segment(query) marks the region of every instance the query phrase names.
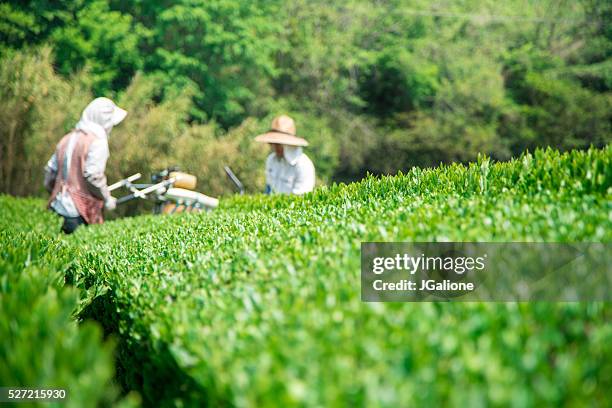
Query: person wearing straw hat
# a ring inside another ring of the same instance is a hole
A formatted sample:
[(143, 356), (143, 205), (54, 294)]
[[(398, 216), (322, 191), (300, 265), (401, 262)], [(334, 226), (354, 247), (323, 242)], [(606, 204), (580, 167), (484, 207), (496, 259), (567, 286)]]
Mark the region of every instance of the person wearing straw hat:
[(73, 130), (62, 138), (45, 168), (44, 186), (51, 195), (47, 206), (64, 219), (62, 231), (68, 235), (81, 225), (103, 223), (102, 209), (113, 210), (116, 206), (116, 199), (110, 195), (105, 174), (106, 163), (109, 157), (108, 137), (113, 127), (120, 124), (128, 113), (119, 107), (110, 99), (101, 97), (95, 99), (85, 108), (79, 121)]
[(312, 191), (315, 185), (315, 169), (313, 163), (302, 150), (303, 146), (308, 146), (308, 142), (303, 138), (296, 136), (296, 128), (294, 120), (290, 116), (282, 115), (273, 120), (270, 130), (264, 134), (259, 135), (255, 138), (256, 142), (271, 144), (273, 151), (268, 157), (266, 163), (266, 193), (303, 194)]

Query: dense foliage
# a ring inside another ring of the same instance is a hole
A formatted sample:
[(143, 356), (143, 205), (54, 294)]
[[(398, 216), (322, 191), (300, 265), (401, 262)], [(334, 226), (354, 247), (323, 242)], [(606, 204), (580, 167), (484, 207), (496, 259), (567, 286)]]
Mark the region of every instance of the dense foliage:
[[(612, 238), (612, 148), (564, 153), (543, 149), (502, 164), (483, 157), (468, 166), (455, 164), (434, 169), (417, 169), (392, 177), (369, 177), (357, 184), (325, 186), (303, 197), (269, 196), (234, 197), (212, 213), (132, 218), (81, 229), (61, 241), (75, 256), (66, 271), (67, 280), (95, 300), (79, 310), (81, 317), (93, 317), (119, 336), (119, 379), (126, 389), (137, 389), (151, 405), (204, 405), (269, 406), (273, 405), (342, 406), (454, 405), (587, 406), (608, 405), (611, 384), (612, 331), (610, 309), (606, 303), (361, 303), (359, 289), (360, 241), (489, 241), (610, 242)], [(41, 204), (30, 200), (21, 209), (32, 214), (29, 220), (50, 221)], [(15, 211), (16, 199), (1, 197), (0, 212)], [(19, 218), (4, 228), (21, 229)]]
[[(118, 389), (113, 383), (113, 343), (103, 342), (100, 326), (90, 321), (78, 325), (73, 316), (87, 300), (85, 293), (64, 285), (64, 273), (71, 256), (70, 250), (51, 234), (59, 225), (53, 214), (40, 212), (40, 201), (17, 200), (3, 196), (1, 200), (0, 243), (0, 338), (0, 383), (3, 387), (54, 389), (66, 389), (67, 399), (60, 405), (70, 407), (86, 407), (107, 406), (117, 401)], [(136, 400), (123, 400), (119, 406), (133, 406)], [(33, 208), (36, 216), (30, 217)]]
[(221, 169), (225, 163), (233, 166), (250, 191), (261, 191), (264, 152), (251, 144), (252, 137), (268, 128), (272, 116), (287, 112), (297, 118), (298, 132), (312, 142), (307, 151), (314, 159), (320, 182), (357, 180), (368, 172), (383, 174), (451, 162), (475, 160), (479, 152), (504, 160), (541, 145), (564, 150), (610, 143), (612, 23), (612, 4), (593, 0), (567, 1), (450, 1), (434, 5), (424, 0), (395, 0), (380, 2), (357, 0), (328, 1), (320, 0), (163, 0), (151, 1), (81, 0), (75, 1), (9, 0), (0, 5), (0, 191), (20, 195), (40, 193), (40, 171), (58, 139), (70, 128), (91, 96), (111, 95), (131, 111), (125, 124), (114, 131), (109, 172), (112, 179), (138, 171), (145, 173), (167, 164), (178, 164), (200, 176), (202, 190), (215, 195), (232, 191)]

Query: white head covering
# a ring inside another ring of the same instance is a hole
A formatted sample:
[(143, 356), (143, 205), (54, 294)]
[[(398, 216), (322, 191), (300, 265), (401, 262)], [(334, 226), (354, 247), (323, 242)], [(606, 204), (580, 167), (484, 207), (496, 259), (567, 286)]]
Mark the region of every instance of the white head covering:
[(283, 145), (283, 155), (285, 159), (291, 166), (295, 166), (299, 157), (301, 156), (303, 151), (302, 148), (303, 147), (287, 145)]
[(105, 138), (110, 134), (113, 127), (121, 122), (127, 116), (127, 111), (115, 105), (113, 101), (104, 97), (100, 97), (93, 100), (83, 111), (80, 121), (75, 125), (76, 129), (92, 132), (98, 137)]

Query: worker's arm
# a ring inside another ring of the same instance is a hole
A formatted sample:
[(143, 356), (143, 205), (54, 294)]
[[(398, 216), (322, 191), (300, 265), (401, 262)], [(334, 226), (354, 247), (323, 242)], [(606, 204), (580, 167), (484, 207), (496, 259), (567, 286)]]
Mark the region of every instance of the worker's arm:
[(47, 163), (45, 167), (44, 174), (44, 186), (46, 190), (50, 193), (54, 190), (53, 189), (57, 175), (58, 170), (57, 157), (55, 152)]
[(305, 156), (299, 160), (300, 161), (296, 164), (297, 168), (297, 174), (291, 193), (294, 194), (304, 194), (309, 192), (313, 190), (315, 185), (315, 169), (313, 164), (311, 160)]
[(110, 200), (111, 196), (107, 184), (107, 179), (105, 173), (106, 164), (109, 157), (109, 151), (107, 141), (103, 139), (97, 139), (91, 143), (86, 159), (83, 173), (89, 192), (96, 197), (107, 202)]

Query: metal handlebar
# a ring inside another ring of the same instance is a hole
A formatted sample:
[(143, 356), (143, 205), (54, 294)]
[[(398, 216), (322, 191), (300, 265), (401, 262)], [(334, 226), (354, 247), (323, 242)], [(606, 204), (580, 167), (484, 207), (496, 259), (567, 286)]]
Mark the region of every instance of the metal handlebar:
[(240, 194), (244, 194), (244, 186), (240, 180), (238, 178), (233, 172), (229, 166), (224, 166), (224, 169), (227, 175), (234, 184), (238, 189)]
[(133, 188), (133, 193), (127, 196), (122, 197), (117, 200), (117, 204), (121, 204), (136, 198), (146, 198), (146, 195), (157, 190), (161, 188), (165, 188), (175, 183), (176, 179), (173, 177), (169, 179), (156, 184), (151, 185), (141, 190), (136, 190), (138, 189)]
[(137, 180), (141, 177), (141, 173), (137, 173), (117, 182), (109, 186), (108, 187), (108, 191), (112, 191), (129, 184), (133, 181)]

